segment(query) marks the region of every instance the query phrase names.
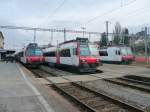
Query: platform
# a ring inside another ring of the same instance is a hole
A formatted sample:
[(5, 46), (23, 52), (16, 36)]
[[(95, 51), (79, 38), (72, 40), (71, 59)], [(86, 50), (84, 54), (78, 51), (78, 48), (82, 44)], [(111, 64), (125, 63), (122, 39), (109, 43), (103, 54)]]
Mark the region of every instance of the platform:
[(0, 112), (54, 112), (52, 108), (50, 105), (49, 106), (44, 98), (40, 93), (32, 84), (27, 76), (25, 76), (25, 75), (18, 65), (14, 63), (8, 63), (0, 62)]

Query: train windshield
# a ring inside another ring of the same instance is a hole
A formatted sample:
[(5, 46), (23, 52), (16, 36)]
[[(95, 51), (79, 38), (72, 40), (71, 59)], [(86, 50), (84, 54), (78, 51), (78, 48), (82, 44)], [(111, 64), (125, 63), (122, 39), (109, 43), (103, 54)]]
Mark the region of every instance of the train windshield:
[(43, 55), (41, 49), (28, 49), (26, 53), (27, 56), (39, 56)]
[(80, 45), (80, 55), (83, 56), (90, 56), (90, 51), (88, 45)]
[(123, 47), (122, 49), (121, 47), (121, 53), (124, 55), (132, 55), (132, 51), (131, 48), (127, 47)]
[(100, 54), (99, 53), (97, 45), (93, 44), (89, 44), (89, 48), (92, 56), (96, 56)]

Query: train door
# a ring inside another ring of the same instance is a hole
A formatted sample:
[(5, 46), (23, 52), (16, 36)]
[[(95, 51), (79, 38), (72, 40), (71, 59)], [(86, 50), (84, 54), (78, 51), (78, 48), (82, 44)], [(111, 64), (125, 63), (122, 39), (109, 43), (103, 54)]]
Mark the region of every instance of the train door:
[(118, 53), (118, 49), (115, 47), (110, 47), (106, 50), (108, 50), (108, 61), (116, 61), (114, 62), (118, 61), (119, 57)]
[(120, 48), (118, 47), (114, 47), (113, 50), (113, 56), (114, 54), (113, 59), (114, 61), (119, 62), (121, 61), (121, 55)]
[(68, 65), (72, 65), (72, 60), (71, 53), (71, 49), (69, 48), (63, 48), (65, 49), (61, 49), (60, 53), (61, 51), (60, 56), (60, 63), (63, 64)]
[(77, 48), (73, 48), (72, 51), (72, 63), (74, 66), (78, 66), (79, 64), (79, 57), (77, 52)]
[(25, 51), (23, 51), (19, 53), (21, 62), (26, 63), (25, 55)]

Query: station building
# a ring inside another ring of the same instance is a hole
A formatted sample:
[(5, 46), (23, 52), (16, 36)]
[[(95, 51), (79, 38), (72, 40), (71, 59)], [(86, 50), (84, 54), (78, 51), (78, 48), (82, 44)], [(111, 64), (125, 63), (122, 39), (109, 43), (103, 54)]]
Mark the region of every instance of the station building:
[(5, 59), (6, 55), (12, 54), (16, 51), (14, 50), (12, 50), (4, 49), (4, 37), (2, 32), (0, 30), (0, 60), (1, 60)]
[(0, 34), (0, 49), (3, 49), (4, 47), (4, 37), (1, 31)]
[(1, 60), (3, 56), (2, 56), (6, 51), (4, 49), (4, 37), (1, 31), (0, 32), (0, 60)]

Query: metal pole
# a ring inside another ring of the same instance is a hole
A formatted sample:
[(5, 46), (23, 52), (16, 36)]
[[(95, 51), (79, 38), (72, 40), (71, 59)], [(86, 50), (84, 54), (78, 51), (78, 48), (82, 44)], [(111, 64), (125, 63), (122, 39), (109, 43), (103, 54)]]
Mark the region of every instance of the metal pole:
[(85, 27), (81, 27), (81, 28), (83, 31), (83, 37), (84, 39), (84, 35), (85, 31), (83, 30), (87, 29)]
[[(106, 21), (106, 32), (107, 42), (108, 42), (108, 27), (109, 21)], [(108, 44), (108, 43), (107, 43), (107, 44)]]
[(145, 34), (144, 32), (145, 36), (144, 34), (145, 38), (144, 41), (145, 39), (145, 60), (148, 65), (148, 59), (147, 46), (147, 27), (145, 27)]
[(36, 40), (36, 29), (34, 29), (34, 37), (33, 41), (35, 44)]
[(64, 43), (66, 40), (66, 29), (64, 27)]
[(89, 42), (91, 39), (91, 33), (89, 33)]
[(52, 46), (53, 36), (53, 31), (51, 31), (51, 38), (50, 43)]

